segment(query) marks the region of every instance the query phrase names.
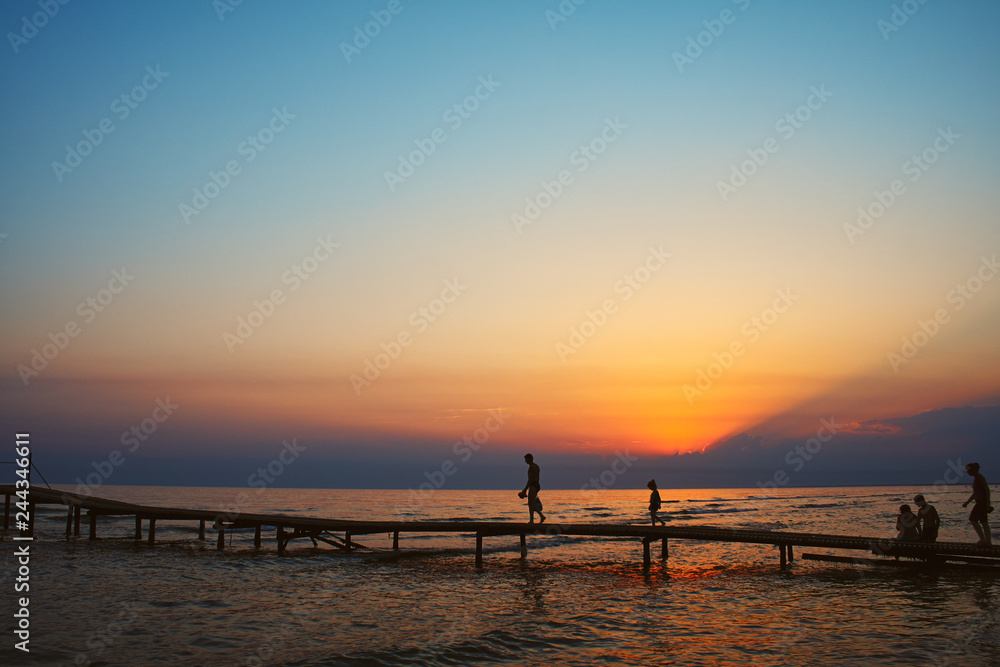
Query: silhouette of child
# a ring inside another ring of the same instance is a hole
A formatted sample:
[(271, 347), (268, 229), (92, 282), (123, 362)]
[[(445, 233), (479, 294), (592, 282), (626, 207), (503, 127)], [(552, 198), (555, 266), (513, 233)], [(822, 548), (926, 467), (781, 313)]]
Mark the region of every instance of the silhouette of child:
[(898, 531), (897, 539), (904, 540), (911, 540), (915, 541), (920, 539), (919, 524), (918, 518), (911, 510), (909, 505), (904, 504), (899, 507), (900, 513), (897, 518), (896, 527)]
[(659, 522), (661, 526), (665, 526), (665, 522), (657, 517), (657, 513), (660, 509), (662, 504), (655, 480), (651, 480), (647, 483), (647, 487), (651, 490), (649, 505), (649, 509), (653, 527)]

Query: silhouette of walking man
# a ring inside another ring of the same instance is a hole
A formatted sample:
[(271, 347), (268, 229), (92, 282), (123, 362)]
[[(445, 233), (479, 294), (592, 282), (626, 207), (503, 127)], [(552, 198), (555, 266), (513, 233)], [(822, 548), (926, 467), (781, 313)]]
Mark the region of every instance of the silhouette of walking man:
[(969, 463), (965, 467), (968, 474), (973, 477), (972, 488), (972, 493), (967, 501), (963, 504), (963, 508), (975, 500), (975, 504), (968, 518), (980, 539), (976, 546), (992, 546), (991, 532), (988, 523), (988, 513), (994, 509), (990, 504), (991, 500), (989, 486), (983, 475), (979, 472), (980, 468), (979, 463)]
[(528, 480), (523, 490), (518, 494), (520, 498), (525, 498), (527, 495), (530, 518), (529, 523), (534, 523), (534, 515), (537, 510), (540, 517), (540, 524), (544, 522), (546, 517), (542, 512), (542, 506), (537, 496), (540, 489), (539, 480), (540, 467), (533, 462), (533, 456), (529, 453), (524, 456), (525, 461), (528, 465)]

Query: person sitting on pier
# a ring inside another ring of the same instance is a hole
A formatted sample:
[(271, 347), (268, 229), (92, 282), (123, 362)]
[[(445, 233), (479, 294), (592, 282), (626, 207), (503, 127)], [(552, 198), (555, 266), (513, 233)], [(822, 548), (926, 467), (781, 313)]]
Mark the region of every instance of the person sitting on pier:
[(534, 517), (536, 510), (540, 517), (539, 524), (544, 523), (546, 517), (542, 512), (542, 503), (538, 500), (537, 495), (540, 490), (539, 477), (540, 469), (538, 465), (534, 463), (532, 454), (528, 453), (523, 457), (528, 466), (528, 480), (523, 490), (518, 494), (520, 498), (525, 498), (527, 495), (530, 519), (529, 523), (534, 523)]
[(661, 526), (665, 526), (665, 522), (657, 517), (657, 513), (660, 509), (662, 504), (655, 479), (651, 479), (647, 484), (647, 486), (651, 491), (649, 503), (649, 510), (653, 527), (654, 525), (655, 527), (658, 521)]
[(979, 472), (980, 468), (979, 463), (970, 463), (965, 466), (967, 473), (974, 478), (972, 485), (973, 489), (972, 494), (963, 505), (963, 509), (971, 502), (975, 500), (975, 504), (969, 516), (969, 520), (980, 539), (976, 546), (992, 546), (991, 532), (988, 523), (988, 515), (992, 510), (990, 489), (983, 475)]
[(919, 494), (914, 497), (914, 501), (918, 507), (917, 516), (921, 523), (919, 528), (921, 542), (936, 542), (940, 524), (940, 517), (935, 507), (927, 503), (923, 495)]
[(896, 527), (898, 531), (897, 539), (902, 540), (914, 541), (920, 539), (920, 535), (918, 518), (911, 510), (909, 505), (904, 504), (899, 507), (900, 513), (897, 518)]

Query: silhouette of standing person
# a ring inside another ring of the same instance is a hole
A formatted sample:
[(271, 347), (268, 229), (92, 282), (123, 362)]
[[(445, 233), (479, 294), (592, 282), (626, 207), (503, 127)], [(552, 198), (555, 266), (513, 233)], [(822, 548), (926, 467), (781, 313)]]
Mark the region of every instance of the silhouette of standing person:
[(657, 517), (657, 513), (660, 509), (662, 504), (661, 500), (655, 480), (651, 480), (647, 483), (647, 487), (651, 490), (649, 505), (649, 510), (653, 527), (654, 525), (655, 527), (658, 521), (661, 526), (665, 526), (665, 522)]
[(992, 546), (991, 532), (988, 523), (988, 514), (993, 509), (990, 504), (991, 500), (989, 487), (983, 475), (979, 472), (980, 468), (979, 463), (969, 463), (965, 467), (968, 474), (973, 477), (972, 488), (972, 493), (967, 501), (963, 504), (963, 508), (974, 500), (975, 504), (968, 518), (980, 538), (976, 546)]
[(921, 522), (920, 529), (920, 539), (924, 542), (936, 542), (940, 525), (940, 518), (936, 508), (927, 503), (923, 495), (916, 495), (913, 500), (918, 507), (917, 516)]
[(527, 495), (530, 518), (529, 523), (534, 523), (534, 517), (536, 510), (540, 517), (540, 524), (544, 522), (546, 517), (542, 512), (542, 506), (537, 496), (540, 489), (539, 478), (540, 469), (538, 465), (533, 462), (533, 456), (529, 453), (524, 456), (525, 461), (528, 465), (528, 477), (527, 482), (523, 490), (518, 494), (521, 499)]

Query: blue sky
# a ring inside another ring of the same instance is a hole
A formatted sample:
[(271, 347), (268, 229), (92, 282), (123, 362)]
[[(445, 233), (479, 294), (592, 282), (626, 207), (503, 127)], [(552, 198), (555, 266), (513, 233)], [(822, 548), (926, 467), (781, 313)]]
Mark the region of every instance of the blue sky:
[[(243, 2), (222, 15), (207, 1), (68, 3), (25, 41), (12, 38), (40, 10), (37, 2), (9, 2), (0, 11), (8, 49), (0, 59), (4, 89), (0, 160), (0, 290), (4, 415), (51, 429), (50, 451), (102, 458), (156, 397), (185, 395), (184, 409), (157, 434), (163, 456), (247, 456), (246, 432), (276, 440), (300, 434), (329, 456), (354, 433), (367, 442), (364, 456), (383, 460), (391, 443), (411, 442), (414, 460), (435, 460), (434, 447), (474, 428), (480, 412), (503, 404), (522, 417), (504, 429), (502, 447), (606, 454), (625, 444), (653, 453), (700, 450), (745, 434), (775, 441), (808, 434), (819, 415), (835, 410), (853, 424), (963, 405), (989, 405), (1000, 393), (995, 331), (1000, 321), (999, 282), (990, 284), (900, 371), (886, 359), (982, 262), (1000, 248), (996, 222), (1000, 145), (997, 25), (1000, 8), (988, 2), (906, 4), (915, 11), (891, 33), (892, 2), (522, 2)], [(671, 252), (671, 264), (569, 361), (553, 350), (652, 248)], [(796, 307), (696, 404), (686, 401), (683, 388), (785, 287), (803, 295)], [(350, 378), (456, 276), (469, 290), (363, 396), (353, 393)], [(18, 369), (124, 266), (136, 280), (29, 384)], [(289, 299), (237, 352), (226, 348), (222, 336), (276, 287)], [(312, 252), (320, 236), (340, 247), (301, 288), (291, 292), (280, 276)], [(896, 179), (906, 191), (860, 238), (850, 239), (844, 228)], [(565, 169), (574, 179), (532, 225), (519, 231), (510, 220)], [(730, 197), (721, 199), (718, 184), (771, 138), (779, 148)], [(405, 182), (390, 190), (385, 175), (438, 129), (445, 138)], [(114, 127), (76, 168), (57, 176), (52, 166), (107, 118)], [(934, 145), (941, 132), (957, 137), (918, 180), (908, 180), (903, 165)], [(182, 212), (231, 161), (239, 169), (204, 210), (186, 220)], [(583, 172), (572, 156), (611, 123), (624, 129)], [(391, 6), (400, 11), (348, 60), (342, 46)], [(776, 126), (819, 90), (830, 92), (789, 137)], [(251, 162), (240, 146), (275, 123), (281, 128)], [(446, 114), (478, 89), (485, 92), (457, 128)], [(145, 80), (149, 88), (123, 119), (121, 98)], [(550, 17), (562, 7), (577, 7), (559, 23)], [(679, 68), (676, 52), (694, 56)], [(863, 398), (846, 387), (871, 387)]]

